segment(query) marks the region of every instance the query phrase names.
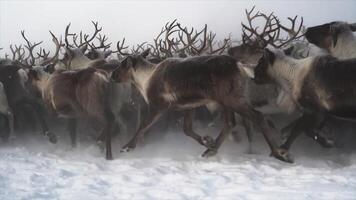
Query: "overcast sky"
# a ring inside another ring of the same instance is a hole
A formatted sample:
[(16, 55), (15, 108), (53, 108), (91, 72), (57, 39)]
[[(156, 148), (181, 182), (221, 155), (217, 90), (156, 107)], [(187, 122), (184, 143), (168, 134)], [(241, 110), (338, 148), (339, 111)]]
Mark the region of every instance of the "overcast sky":
[(210, 30), (214, 30), (220, 38), (227, 36), (230, 32), (236, 38), (240, 39), (241, 21), (245, 20), (244, 8), (250, 9), (255, 4), (257, 9), (266, 12), (274, 12), (279, 18), (284, 20), (289, 16), (299, 15), (304, 17), (305, 25), (310, 26), (338, 20), (352, 22), (356, 22), (356, 1), (348, 0), (337, 0), (333, 1), (329, 0), (307, 0), (291, 1), (285, 0), (265, 1), (243, 1), (221, 0), (197, 1), (188, 0), (154, 1), (147, 0), (115, 1), (101, 1), (97, 0), (87, 1), (81, 0), (63, 1), (20, 1), (16, 0), (8, 1), (0, 0), (0, 47), (8, 48), (9, 44), (23, 43), (19, 30), (25, 30), (28, 38), (32, 41), (45, 41), (44, 45), (51, 45), (50, 36), (47, 30), (52, 30), (55, 34), (59, 35), (64, 33), (65, 26), (70, 22), (72, 23), (71, 30), (74, 32), (81, 30), (88, 33), (92, 33), (92, 28), (91, 20), (98, 21), (103, 28), (103, 32), (107, 34), (112, 41), (116, 41), (126, 37), (128, 44), (134, 44), (152, 40), (152, 39), (166, 22), (176, 18), (184, 25), (202, 28), (206, 22)]

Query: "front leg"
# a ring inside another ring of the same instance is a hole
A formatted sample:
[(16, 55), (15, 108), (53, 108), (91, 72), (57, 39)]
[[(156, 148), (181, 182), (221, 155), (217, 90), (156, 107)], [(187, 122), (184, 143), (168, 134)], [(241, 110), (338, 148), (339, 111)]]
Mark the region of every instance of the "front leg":
[(127, 152), (132, 150), (135, 149), (136, 146), (138, 141), (143, 138), (144, 135), (153, 124), (160, 118), (164, 111), (166, 111), (166, 108), (164, 108), (156, 106), (149, 106), (149, 109), (148, 114), (145, 121), (142, 123), (140, 127), (137, 131), (135, 135), (121, 150), (121, 152)]
[(54, 144), (57, 143), (57, 136), (49, 130), (47, 123), (43, 116), (42, 107), (37, 101), (33, 99), (25, 98), (20, 103), (22, 102), (27, 104), (31, 106), (34, 110), (39, 121), (42, 129), (42, 134), (46, 137), (48, 137), (49, 141)]

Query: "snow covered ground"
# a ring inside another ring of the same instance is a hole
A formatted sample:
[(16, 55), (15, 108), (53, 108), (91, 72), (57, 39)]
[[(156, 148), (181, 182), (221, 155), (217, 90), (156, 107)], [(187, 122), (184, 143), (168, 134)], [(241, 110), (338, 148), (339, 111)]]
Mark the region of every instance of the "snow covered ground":
[(305, 136), (301, 136), (291, 150), (295, 159), (295, 164), (283, 163), (269, 156), (269, 150), (259, 133), (255, 133), (255, 140), (253, 144), (254, 154), (246, 154), (247, 145), (245, 137), (241, 136), (241, 142), (237, 144), (231, 141), (226, 141), (217, 156), (207, 159), (199, 157), (204, 149), (181, 132), (175, 132), (167, 134), (151, 133), (154, 137), (146, 139), (146, 145), (138, 147), (135, 151), (123, 154), (118, 153), (122, 144), (117, 138), (113, 144), (115, 161), (106, 161), (103, 155), (93, 141), (82, 141), (76, 149), (72, 149), (67, 138), (63, 135), (59, 143), (55, 145), (49, 144), (42, 137), (32, 135), (19, 137), (8, 145), (0, 144), (0, 200), (25, 199), (78, 199), (93, 200), (102, 199), (106, 200), (119, 199), (261, 199), (356, 199), (356, 151), (341, 149), (323, 149)]

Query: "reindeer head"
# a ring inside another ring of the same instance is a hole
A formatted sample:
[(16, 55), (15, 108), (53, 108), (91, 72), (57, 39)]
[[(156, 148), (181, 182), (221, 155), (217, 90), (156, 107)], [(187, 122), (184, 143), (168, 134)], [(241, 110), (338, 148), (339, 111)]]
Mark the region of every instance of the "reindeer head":
[(330, 22), (332, 23), (328, 23), (321, 25), (307, 28), (305, 35), (306, 39), (311, 43), (315, 44), (317, 46), (330, 52), (332, 48), (336, 46), (340, 35), (344, 33), (351, 33), (356, 31), (356, 23), (352, 24), (349, 24), (345, 22)]
[(291, 52), (293, 51), (293, 47), (283, 50), (279, 49), (275, 49), (271, 50), (267, 48), (264, 51), (263, 55), (259, 60), (257, 65), (254, 70), (254, 81), (258, 84), (264, 84), (273, 83), (274, 81), (273, 77), (272, 76), (275, 65), (282, 65), (284, 64), (280, 64), (284, 62), (286, 58), (290, 56)]
[(263, 54), (263, 47), (256, 41), (257, 42), (249, 43), (244, 43), (238, 46), (233, 47), (228, 49), (228, 54), (233, 57), (237, 60), (242, 63), (254, 64), (258, 64), (255, 62), (258, 61), (261, 57)]
[[(298, 15), (291, 19), (289, 16), (288, 20), (292, 23), (290, 27), (285, 26), (281, 24), (279, 19), (272, 13), (266, 14), (258, 11), (254, 14), (255, 5), (249, 12), (247, 9), (245, 11), (248, 23), (242, 23), (242, 44), (238, 46), (230, 48), (228, 51), (228, 54), (238, 60), (239, 62), (249, 64), (257, 64), (257, 62), (262, 56), (264, 52), (264, 48), (268, 45), (278, 48), (284, 47), (288, 45), (292, 42), (303, 36), (301, 32), (303, 27), (303, 18), (300, 18), (300, 23), (296, 27), (296, 23), (298, 19)], [(263, 20), (262, 26), (256, 26), (256, 21)], [(288, 37), (282, 38), (283, 35)]]
[(111, 77), (114, 81), (119, 82), (124, 82), (133, 81), (133, 77), (136, 72), (142, 70), (150, 63), (145, 59), (149, 54), (150, 49), (145, 50), (145, 51), (138, 55), (130, 55), (125, 58), (121, 63), (119, 67), (114, 70)]

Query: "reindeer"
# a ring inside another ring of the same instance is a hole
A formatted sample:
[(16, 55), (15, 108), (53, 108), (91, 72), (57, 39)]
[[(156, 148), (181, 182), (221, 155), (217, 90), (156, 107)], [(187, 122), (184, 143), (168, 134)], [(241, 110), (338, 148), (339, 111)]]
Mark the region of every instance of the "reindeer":
[(149, 107), (149, 111), (146, 120), (143, 122), (133, 138), (123, 147), (122, 152), (133, 150), (136, 146), (138, 140), (142, 138), (145, 133), (162, 115), (166, 111), (173, 110), (186, 111), (184, 123), (184, 127), (188, 129), (190, 125), (185, 123), (189, 122), (190, 110), (203, 105), (213, 102), (221, 105), (224, 112), (224, 126), (219, 135), (213, 143), (209, 142), (193, 132), (184, 132), (208, 149), (201, 155), (205, 157), (211, 156), (216, 154), (219, 148), (232, 127), (231, 118), (232, 113), (236, 112), (252, 121), (261, 128), (274, 157), (283, 161), (291, 162), (288, 152), (280, 150), (276, 145), (273, 139), (269, 128), (262, 114), (252, 108), (247, 102), (243, 95), (244, 81), (234, 59), (228, 56), (201, 56), (183, 59), (179, 58), (170, 58), (163, 61), (158, 64), (151, 63), (145, 59), (149, 53), (149, 49), (139, 55), (126, 57), (121, 64), (112, 74), (112, 78), (118, 82), (131, 82), (136, 86), (147, 103)]
[[(11, 44), (10, 48), (13, 54), (14, 61), (10, 62), (7, 60), (3, 60), (0, 71), (1, 71), (1, 78), (0, 82), (2, 82), (9, 106), (13, 112), (16, 119), (18, 111), (25, 107), (30, 108), (38, 119), (42, 129), (42, 134), (47, 137), (51, 143), (57, 143), (57, 138), (54, 133), (50, 132), (46, 121), (43, 116), (43, 110), (41, 105), (29, 92), (25, 85), (28, 79), (26, 70), (30, 67), (35, 64), (36, 59), (33, 52), (34, 48), (42, 42), (36, 43), (31, 43), (26, 37), (24, 31), (21, 31), (21, 36), (25, 39), (26, 43), (23, 49), (22, 45), (18, 46), (15, 45), (15, 49), (13, 49)], [(26, 57), (26, 52), (25, 47), (28, 51), (28, 55)]]
[(311, 135), (318, 137), (314, 130), (321, 126), (324, 121), (325, 116), (347, 119), (353, 119), (356, 117), (355, 113), (356, 104), (352, 103), (355, 99), (355, 80), (353, 75), (356, 71), (356, 59), (340, 59), (330, 56), (318, 56), (308, 57), (304, 59), (295, 59), (289, 56), (288, 50), (284, 51), (277, 49), (270, 50), (267, 48), (263, 56), (255, 69), (255, 82), (259, 84), (263, 84), (272, 82), (280, 86), (284, 97), (283, 101), (288, 101), (289, 109), (294, 110), (298, 108), (303, 114), (301, 118), (297, 120), (290, 136), (281, 148), (288, 150), (293, 142), (300, 133), (304, 131)]
[(356, 23), (352, 24), (349, 24), (345, 22), (332, 22), (328, 23), (322, 25), (310, 27), (306, 30), (305, 35), (306, 39), (311, 43), (325, 50), (333, 56), (342, 59), (356, 58), (356, 36), (352, 33), (356, 31)]
[[(292, 46), (294, 46), (289, 53), (297, 58), (302, 58), (311, 55), (321, 55), (326, 53), (315, 46), (307, 44), (306, 42), (298, 40), (303, 36), (303, 18), (299, 18), (301, 23), (297, 24), (298, 16), (288, 19), (291, 23), (290, 27), (285, 26), (279, 22), (281, 21), (272, 13), (266, 14), (258, 11), (254, 13), (255, 6), (250, 10), (245, 10), (247, 19), (247, 23), (242, 23), (242, 44), (231, 48), (228, 50), (228, 54), (238, 60), (240, 67), (245, 70), (247, 75), (253, 78), (253, 70), (264, 53), (264, 48), (268, 45), (278, 48)], [(281, 105), (279, 101), (283, 96), (278, 95), (280, 94), (278, 86), (271, 84), (258, 85), (249, 78), (246, 85), (246, 96), (254, 108), (266, 114), (289, 112), (292, 112), (283, 108), (289, 108)], [(282, 129), (282, 133), (285, 133), (295, 124), (293, 122), (285, 128)], [(323, 145), (325, 141), (323, 137), (318, 137), (317, 141)], [(264, 22), (259, 26), (254, 26), (255, 21)], [(249, 123), (244, 123), (245, 129), (250, 130)], [(273, 127), (273, 123), (269, 124)], [(313, 135), (312, 138), (316, 139)]]
[[(49, 65), (44, 66), (37, 66), (30, 69), (29, 76), (32, 84), (39, 92), (48, 109), (59, 116), (69, 119), (69, 128), (72, 144), (74, 147), (76, 144), (76, 120), (83, 117), (88, 117), (101, 125), (103, 129), (99, 139), (105, 139), (106, 149), (106, 159), (110, 160), (112, 159), (111, 144), (111, 134), (113, 131), (113, 127), (115, 124), (115, 117), (111, 110), (111, 90), (112, 85), (110, 81), (109, 73), (103, 70), (95, 68), (97, 66), (89, 66), (85, 69), (77, 70), (57, 70), (52, 73), (49, 69)], [(56, 44), (56, 52), (58, 53), (62, 43), (51, 33), (53, 42)], [(54, 57), (58, 57), (58, 55), (54, 55)]]

